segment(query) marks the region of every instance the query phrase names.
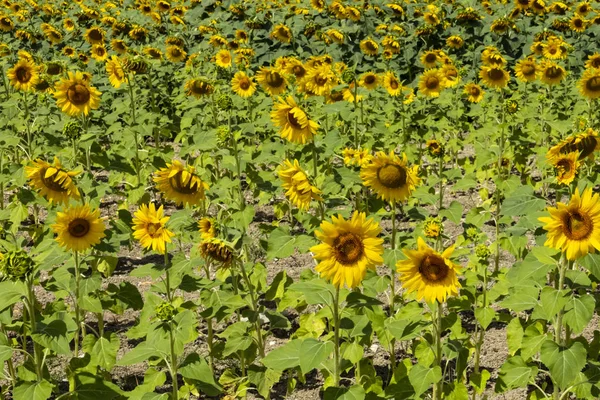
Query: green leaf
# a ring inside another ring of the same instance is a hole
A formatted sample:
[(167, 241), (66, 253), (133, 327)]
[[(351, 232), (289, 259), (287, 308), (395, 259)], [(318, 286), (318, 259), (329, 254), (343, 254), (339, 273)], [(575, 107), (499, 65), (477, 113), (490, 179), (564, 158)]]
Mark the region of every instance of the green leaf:
[(564, 323), (572, 329), (572, 333), (579, 334), (586, 328), (593, 315), (596, 303), (594, 297), (589, 294), (585, 294), (578, 297), (572, 296), (567, 306), (567, 310), (564, 316)]
[(517, 194), (519, 195), (512, 196), (505, 200), (501, 209), (501, 214), (505, 216), (519, 216), (524, 215), (542, 210), (546, 205), (545, 200), (538, 198), (533, 195), (527, 195)]
[(514, 388), (525, 387), (528, 383), (531, 377), (537, 375), (537, 367), (533, 366), (528, 366), (521, 356), (512, 356), (501, 366), (496, 383), (495, 390), (496, 393), (502, 393)]
[(21, 282), (3, 281), (5, 282), (0, 282), (0, 311), (5, 309), (13, 305), (19, 301), (23, 297), (27, 296), (27, 292), (24, 284)]
[(243, 351), (247, 349), (252, 345), (253, 341), (251, 337), (247, 334), (240, 334), (236, 335), (233, 335), (227, 339), (225, 343), (225, 347), (223, 351), (223, 355), (226, 356), (236, 353), (239, 351)]
[(263, 365), (276, 371), (282, 371), (299, 366), (301, 347), (303, 340), (297, 339), (289, 342), (284, 345), (269, 352), (262, 360)]
[(483, 307), (485, 308), (478, 307), (475, 311), (475, 316), (477, 320), (481, 326), (484, 330), (488, 327), (493, 320), (496, 315), (496, 312), (490, 307)]
[(33, 340), (37, 343), (45, 347), (50, 349), (58, 354), (70, 354), (71, 352), (69, 341), (67, 338), (67, 325), (64, 320), (56, 319), (47, 319), (37, 323), (36, 326), (35, 332), (31, 335)]
[(307, 303), (311, 305), (324, 304), (331, 304), (334, 298), (334, 288), (332, 285), (325, 282), (321, 279), (314, 279), (310, 281), (294, 283), (289, 288), (289, 290), (300, 292), (304, 295)]
[(519, 318), (518, 317), (512, 319), (509, 323), (506, 328), (507, 340), (509, 355), (513, 355), (520, 349), (522, 341), (524, 335), (524, 331)]
[(44, 400), (49, 399), (52, 393), (53, 386), (49, 381), (43, 380), (39, 382), (24, 382), (18, 385), (14, 388), (13, 395), (13, 400)]
[(396, 339), (401, 341), (406, 340), (410, 340), (415, 338), (421, 335), (424, 327), (427, 326), (427, 323), (421, 320), (413, 321), (405, 319), (401, 319), (393, 320), (387, 319), (385, 322), (385, 327)]
[(463, 207), (458, 201), (452, 201), (448, 208), (445, 209), (440, 212), (439, 215), (446, 218), (456, 224), (460, 224), (462, 219)]
[(328, 357), (334, 349), (334, 345), (331, 341), (324, 342), (311, 338), (307, 338), (302, 343), (300, 347), (300, 358), (299, 362), (302, 373), (306, 374), (315, 368), (318, 368), (324, 360), (328, 358)]
[(419, 396), (429, 389), (432, 385), (441, 380), (442, 376), (442, 372), (440, 367), (436, 366), (432, 368), (426, 367), (420, 364), (415, 364), (408, 374), (410, 382), (413, 387), (415, 391), (416, 396)]
[(565, 307), (569, 300), (568, 296), (569, 292), (568, 290), (560, 290), (550, 287), (544, 287), (540, 295), (540, 301), (541, 313), (534, 313), (536, 318), (540, 318), (550, 321)]
[(521, 347), (521, 357), (527, 361), (537, 353), (538, 353), (541, 348), (542, 344), (546, 341), (548, 337), (543, 331), (542, 323), (540, 322), (529, 326), (525, 329)]
[(188, 355), (178, 370), (181, 375), (186, 379), (192, 381), (196, 387), (208, 396), (217, 396), (222, 392), (222, 388), (220, 386), (215, 380), (210, 368), (206, 361), (197, 354), (193, 353)]
[(592, 275), (598, 280), (600, 280), (600, 254), (589, 253), (578, 261), (584, 267), (589, 270)]
[(108, 332), (104, 334), (104, 336), (99, 338), (94, 345), (91, 354), (95, 363), (105, 369), (110, 371), (116, 362), (116, 358), (120, 345), (120, 341), (117, 335), (113, 332)]
[(365, 399), (366, 394), (364, 388), (359, 385), (355, 385), (349, 388), (335, 387), (330, 387), (326, 389), (323, 396), (323, 400), (361, 400)]
[(579, 342), (573, 342), (570, 347), (566, 347), (560, 346), (552, 340), (547, 340), (542, 344), (540, 359), (550, 370), (551, 376), (561, 389), (567, 388), (577, 376), (580, 371), (585, 367), (586, 363), (587, 352), (584, 346)]
[(168, 349), (164, 349), (164, 352), (155, 347), (150, 345), (146, 342), (141, 342), (143, 343), (138, 344), (135, 348), (128, 352), (118, 361), (116, 365), (122, 366), (131, 365), (143, 362), (155, 357), (159, 357), (166, 358)]
[(479, 373), (472, 373), (470, 376), (470, 382), (472, 387), (473, 387), (477, 394), (482, 394), (486, 387), (488, 381), (491, 375), (489, 371), (484, 369)]
[(312, 237), (305, 235), (291, 235), (289, 231), (280, 227), (271, 232), (268, 240), (267, 253), (267, 260), (272, 260), (276, 258), (284, 258), (292, 255), (296, 249), (302, 253), (307, 251), (314, 244), (314, 240)]

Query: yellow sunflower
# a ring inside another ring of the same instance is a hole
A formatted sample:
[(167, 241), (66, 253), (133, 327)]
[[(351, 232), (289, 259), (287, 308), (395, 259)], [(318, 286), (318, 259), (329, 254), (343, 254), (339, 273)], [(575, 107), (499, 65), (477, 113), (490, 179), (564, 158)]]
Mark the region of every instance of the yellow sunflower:
[(292, 39), (292, 31), (288, 27), (283, 24), (279, 24), (275, 25), (271, 33), (271, 37), (283, 43), (290, 43)]
[(199, 98), (212, 94), (214, 91), (213, 85), (206, 80), (201, 78), (195, 78), (187, 81), (184, 86), (184, 90), (188, 96), (193, 96)]
[(565, 139), (558, 144), (550, 148), (547, 154), (547, 159), (551, 160), (562, 155), (568, 154), (572, 152), (578, 152), (580, 161), (587, 157), (593, 157), (593, 152), (600, 149), (600, 138), (597, 132), (590, 128), (589, 127), (586, 131), (576, 135), (571, 136)]
[(235, 259), (235, 255), (234, 250), (231, 245), (218, 238), (211, 238), (205, 239), (199, 244), (201, 254), (207, 259), (217, 263), (218, 268), (227, 268), (231, 266)]
[(472, 103), (476, 103), (480, 102), (483, 98), (485, 93), (483, 89), (482, 89), (480, 85), (473, 83), (469, 83), (464, 86), (464, 88), (463, 93), (468, 96), (467, 100)]
[(319, 127), (317, 123), (311, 120), (303, 110), (299, 108), (294, 99), (290, 95), (286, 99), (280, 98), (274, 109), (271, 113), (271, 119), (274, 125), (280, 128), (280, 136), (294, 143), (305, 144), (313, 140), (313, 137)]
[(462, 47), (464, 43), (464, 39), (457, 35), (452, 35), (446, 39), (446, 45), (451, 48), (454, 49), (459, 49)]
[(419, 92), (428, 97), (438, 97), (443, 89), (446, 87), (446, 80), (442, 72), (438, 69), (429, 69), (424, 72), (419, 79), (418, 88), (419, 88)]
[(586, 69), (578, 83), (578, 87), (582, 96), (591, 99), (595, 99), (600, 98), (600, 69)]
[(128, 48), (126, 44), (123, 40), (119, 39), (113, 39), (111, 42), (111, 46), (112, 50), (119, 54), (123, 54), (127, 53), (128, 49)]
[(39, 76), (38, 69), (32, 60), (20, 59), (12, 68), (8, 69), (7, 74), (10, 84), (18, 90), (31, 91), (39, 80)]
[(565, 46), (563, 41), (557, 38), (551, 37), (548, 41), (545, 45), (544, 43), (542, 52), (543, 56), (548, 59), (561, 59), (567, 56), (567, 50)]
[(371, 72), (367, 72), (362, 75), (359, 81), (359, 85), (369, 90), (373, 90), (377, 88), (380, 80), (378, 75), (376, 73), (369, 71)]
[(200, 233), (201, 233), (201, 238), (204, 240), (210, 239), (216, 236), (216, 229), (214, 219), (205, 217), (200, 220), (198, 224)]
[(588, 69), (597, 68), (595, 69), (600, 69), (600, 53), (597, 52), (593, 54), (588, 56), (588, 58), (585, 63), (585, 68)]
[(515, 0), (515, 4), (516, 8), (523, 11), (528, 9), (531, 5), (531, 0)]
[(401, 83), (396, 76), (393, 71), (388, 71), (384, 74), (383, 81), (383, 85), (390, 96), (394, 97), (399, 96), (402, 92), (403, 87)]
[(330, 29), (325, 32), (325, 34), (327, 39), (338, 44), (343, 44), (344, 42), (344, 37), (343, 33), (336, 29)]
[(596, 249), (600, 251), (600, 203), (598, 194), (593, 194), (592, 189), (587, 187), (581, 196), (577, 187), (568, 205), (558, 201), (557, 207), (547, 207), (551, 217), (539, 217), (539, 221), (545, 224), (542, 228), (549, 232), (544, 246), (560, 250), (565, 253), (568, 260), (575, 260), (586, 255), (590, 252), (594, 253)]
[(215, 56), (215, 61), (216, 65), (222, 68), (230, 68), (232, 64), (232, 58), (231, 54), (228, 50), (224, 49), (221, 49)]
[(359, 46), (362, 52), (367, 55), (374, 56), (378, 54), (379, 46), (375, 41), (370, 38), (368, 38), (361, 41)]
[(142, 204), (138, 210), (134, 214), (133, 222), (134, 228), (133, 237), (138, 240), (143, 248), (151, 248), (160, 253), (164, 253), (166, 249), (166, 243), (171, 243), (171, 238), (175, 235), (166, 228), (166, 224), (170, 218), (163, 215), (163, 208), (162, 204), (157, 210), (153, 202), (148, 205)]
[(171, 45), (167, 47), (166, 52), (166, 58), (170, 61), (174, 63), (181, 62), (185, 61), (187, 54), (181, 47), (175, 45)]
[(35, 160), (32, 165), (24, 167), (26, 175), (29, 180), (29, 185), (34, 188), (51, 203), (67, 204), (71, 198), (75, 200), (79, 200), (80, 194), (72, 179), (75, 176), (80, 172), (64, 170), (59, 160), (55, 156), (53, 165), (39, 159)]
[(367, 269), (375, 270), (376, 266), (383, 263), (383, 239), (376, 237), (381, 231), (380, 225), (371, 218), (367, 219), (365, 214), (355, 211), (350, 220), (346, 220), (340, 215), (332, 217), (332, 222), (323, 221), (320, 226), (320, 230), (314, 231), (317, 238), (322, 242), (310, 249), (318, 263), (316, 270), (324, 278), (338, 288), (345, 286), (351, 289), (357, 287), (365, 277)]
[(209, 185), (198, 177), (193, 166), (188, 165), (186, 166), (178, 160), (174, 160), (171, 164), (167, 162), (167, 167), (155, 172), (153, 180), (157, 185), (158, 190), (162, 192), (164, 197), (175, 202), (176, 204), (180, 205), (184, 204), (193, 206), (199, 204), (205, 197), (205, 190), (209, 190)]
[(510, 79), (509, 73), (500, 66), (482, 66), (480, 70), (479, 76), (483, 81), (485, 85), (491, 88), (502, 88), (506, 87)]
[(406, 200), (410, 195), (420, 181), (417, 175), (418, 171), (418, 166), (409, 167), (405, 153), (401, 158), (390, 151), (390, 153), (378, 152), (369, 162), (361, 168), (360, 177), (366, 187), (370, 188), (376, 193), (378, 197), (386, 201), (394, 202)]
[(268, 92), (272, 96), (280, 95), (285, 92), (287, 85), (287, 81), (284, 75), (279, 71), (273, 68), (261, 67), (260, 71), (256, 75), (256, 79), (263, 89)]
[(62, 111), (71, 116), (83, 114), (87, 116), (92, 109), (97, 109), (100, 104), (100, 99), (101, 93), (95, 88), (90, 85), (89, 80), (85, 79), (83, 74), (79, 71), (74, 74), (71, 72), (68, 73), (68, 78), (63, 78), (56, 86), (55, 97), (57, 101), (57, 105)]
[(312, 185), (306, 174), (299, 165), (298, 161), (294, 159), (293, 163), (286, 159), (281, 166), (278, 172), (278, 174), (282, 182), (282, 186), (286, 190), (285, 194), (288, 199), (293, 205), (302, 210), (307, 210), (310, 206), (310, 202), (313, 200), (319, 201), (323, 199), (320, 196), (321, 191)]
[(578, 160), (579, 156), (579, 152), (573, 152), (566, 154), (561, 154), (554, 158), (550, 160), (556, 171), (558, 183), (568, 185), (573, 181), (577, 173), (579, 166), (579, 162)]
[(105, 61), (108, 57), (108, 53), (104, 45), (93, 45), (91, 51), (91, 55), (96, 61), (101, 62)]
[(319, 96), (324, 96), (330, 93), (331, 91), (339, 82), (338, 76), (329, 64), (320, 64), (308, 69), (305, 77), (301, 83), (307, 93)]
[(126, 76), (123, 69), (121, 63), (117, 57), (113, 55), (110, 60), (106, 64), (106, 70), (108, 74), (110, 83), (113, 87), (118, 88), (126, 81)]
[(431, 51), (426, 51), (420, 58), (420, 62), (422, 63), (425, 68), (430, 69), (435, 68), (441, 61), (438, 50), (429, 50)]
[(106, 228), (104, 223), (100, 217), (99, 209), (92, 210), (88, 204), (76, 206), (67, 208), (64, 212), (57, 212), (56, 221), (51, 227), (53, 231), (57, 236), (55, 240), (63, 247), (67, 250), (78, 252), (84, 251), (100, 243), (101, 239), (105, 237), (104, 232)]
[(532, 82), (536, 80), (538, 73), (538, 67), (535, 59), (531, 58), (524, 58), (526, 59), (519, 60), (515, 66), (515, 75), (520, 81), (525, 82)]
[(104, 42), (105, 35), (105, 31), (101, 28), (97, 26), (92, 26), (94, 27), (89, 28), (84, 35), (85, 40), (90, 44), (92, 45), (99, 44), (103, 44)]
[(585, 31), (587, 26), (587, 21), (579, 15), (575, 15), (570, 19), (569, 24), (570, 29), (575, 32), (581, 33)]
[(445, 87), (455, 87), (460, 81), (460, 76), (458, 70), (454, 65), (450, 64), (446, 64), (441, 67), (441, 72), (445, 79), (444, 83)]
[(232, 89), (236, 94), (243, 98), (247, 98), (251, 96), (255, 93), (256, 89), (256, 85), (251, 77), (249, 77), (246, 73), (242, 71), (237, 71), (231, 81)]
[(421, 237), (419, 237), (417, 250), (403, 250), (403, 253), (407, 256), (406, 260), (398, 261), (396, 265), (398, 274), (400, 274), (399, 279), (408, 293), (416, 292), (417, 300), (426, 299), (424, 300), (430, 303), (436, 302), (441, 303), (446, 301), (448, 296), (454, 295), (458, 295), (458, 289), (461, 287), (456, 274), (460, 273), (460, 267), (453, 263), (450, 258), (454, 250), (454, 246), (449, 247), (441, 254), (429, 247)]
[(553, 62), (543, 61), (540, 66), (540, 80), (544, 83), (550, 85), (555, 85), (560, 84), (567, 74), (565, 68)]

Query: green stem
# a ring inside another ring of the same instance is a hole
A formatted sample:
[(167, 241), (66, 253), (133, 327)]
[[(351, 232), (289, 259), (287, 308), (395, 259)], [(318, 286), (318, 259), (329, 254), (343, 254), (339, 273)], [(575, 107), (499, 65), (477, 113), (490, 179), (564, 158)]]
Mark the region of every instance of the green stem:
[[(208, 332), (207, 337), (207, 343), (209, 350), (209, 367), (214, 375), (214, 362), (213, 347), (214, 339), (213, 322), (212, 318), (206, 319)], [(211, 281), (210, 267), (208, 263), (209, 262), (205, 262), (204, 267), (207, 279)]]
[(501, 195), (500, 186), (503, 180), (502, 161), (504, 149), (505, 137), (505, 128), (504, 130), (505, 114), (503, 110), (502, 114), (501, 127), (501, 132), (499, 144), (499, 153), (497, 165), (497, 180), (495, 192), (495, 201), (496, 205), (495, 214), (495, 239), (496, 241), (494, 263), (494, 273), (499, 272), (500, 250), (499, 239), (500, 229), (499, 222), (501, 206)]
[(248, 287), (248, 291), (251, 298), (253, 309), (255, 321), (255, 327), (257, 335), (257, 343), (260, 357), (265, 357), (265, 349), (262, 334), (262, 330), (260, 322), (259, 310), (257, 298), (255, 293), (255, 289), (250, 280), (245, 269), (244, 262), (240, 260), (240, 267), (242, 274), (243, 279)]
[(172, 300), (172, 296), (170, 284), (170, 272), (169, 274), (170, 263), (169, 256), (166, 245), (165, 246), (164, 260), (165, 270), (165, 286), (167, 299), (170, 303)]
[[(389, 312), (391, 318), (395, 315), (395, 306), (396, 284), (396, 274), (393, 266), (391, 267), (390, 282), (390, 295)], [(391, 204), (392, 208), (392, 230), (391, 249), (394, 250), (396, 246), (397, 224), (396, 225), (397, 213), (397, 208), (396, 203), (394, 200)], [(392, 338), (390, 342), (390, 380), (393, 375), (396, 366), (395, 339)]]
[(438, 215), (441, 210), (442, 210), (443, 206), (443, 156), (441, 153), (439, 156), (438, 167), (439, 189), (439, 198)]
[(79, 304), (80, 294), (80, 279), (81, 275), (80, 270), (80, 264), (79, 255), (77, 251), (74, 252), (75, 264), (75, 286), (74, 301), (75, 319), (77, 326), (75, 333), (74, 354), (75, 358), (79, 356), (79, 347), (81, 328), (82, 323), (81, 312)]
[[(4, 209), (4, 181), (0, 182), (0, 209)], [(4, 167), (4, 162), (3, 164), (4, 158), (4, 152), (0, 150), (0, 175), (2, 175)]]
[(31, 128), (29, 123), (30, 113), (29, 104), (27, 95), (27, 91), (23, 91), (23, 99), (25, 110), (25, 120), (27, 140), (27, 148), (29, 159), (33, 159), (32, 138)]
[[(35, 313), (36, 307), (35, 308), (36, 301), (33, 282), (33, 277), (28, 277), (27, 281), (28, 297), (27, 301), (28, 307), (29, 316), (31, 327), (31, 334), (35, 333), (36, 325), (36, 317)], [(41, 349), (39, 344), (34, 341), (33, 344), (35, 371), (37, 376), (38, 381), (43, 380), (42, 367)]]
[(171, 367), (172, 383), (172, 400), (178, 400), (178, 367), (177, 362), (178, 364), (177, 357), (175, 351), (175, 343), (172, 331), (175, 327), (171, 321), (169, 330), (170, 348)]
[(334, 387), (339, 387), (340, 379), (340, 355), (339, 348), (340, 344), (339, 337), (339, 321), (340, 323), (339, 314), (339, 298), (340, 290), (339, 285), (336, 289), (333, 304), (333, 312), (334, 334)]
[[(557, 286), (557, 290), (562, 290), (564, 286), (565, 274), (569, 263), (563, 255), (559, 264), (559, 273)], [(563, 308), (558, 313), (555, 326), (554, 335), (555, 342), (559, 345), (562, 345), (562, 330)]]
[(354, 82), (354, 129), (355, 145), (355, 149), (359, 150), (360, 146), (360, 141), (358, 131), (358, 112), (357, 114), (358, 102), (357, 96), (358, 88), (358, 83), (355, 79)]
[(243, 209), (245, 208), (245, 199), (243, 193), (242, 185), (241, 168), (241, 162), (240, 164), (238, 145), (235, 135), (231, 128), (232, 128), (231, 117), (231, 111), (228, 114), (228, 130), (231, 136), (232, 148), (234, 152), (234, 156), (236, 163), (236, 171), (239, 184), (238, 186), (239, 190), (240, 202), (240, 208)]
[[(441, 341), (442, 321), (442, 311), (443, 313), (442, 303), (436, 301), (435, 317), (434, 330), (435, 358), (435, 365), (441, 368), (442, 358), (442, 345)], [(443, 376), (439, 381), (435, 383), (433, 390), (433, 400), (439, 400), (442, 398), (443, 386)]]
[(312, 147), (312, 151), (313, 171), (313, 179), (317, 180), (316, 179), (318, 175), (318, 160), (316, 144), (313, 140)]
[(101, 313), (97, 313), (98, 331), (98, 335), (99, 337), (103, 337), (104, 335), (104, 325), (103, 312)]
[[(141, 164), (139, 154), (139, 139), (137, 129), (133, 129), (135, 144), (135, 158), (137, 178), (138, 182), (138, 186), (142, 184), (141, 175)], [(132, 121), (133, 126), (137, 125), (136, 117), (135, 104), (135, 99), (133, 87), (128, 74), (127, 79), (128, 88), (130, 99), (130, 105)]]

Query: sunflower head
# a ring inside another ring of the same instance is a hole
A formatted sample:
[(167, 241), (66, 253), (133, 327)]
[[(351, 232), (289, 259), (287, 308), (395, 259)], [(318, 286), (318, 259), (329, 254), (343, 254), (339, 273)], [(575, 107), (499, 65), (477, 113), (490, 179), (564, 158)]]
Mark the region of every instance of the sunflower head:
[(24, 280), (32, 273), (35, 268), (35, 262), (24, 250), (17, 250), (15, 251), (11, 251), (0, 255), (0, 277), (4, 279), (14, 280)]
[(205, 199), (205, 192), (210, 187), (206, 182), (202, 181), (195, 171), (195, 167), (188, 165), (186, 166), (178, 160), (173, 160), (173, 162), (155, 173), (153, 179), (161, 193), (168, 199), (173, 201), (177, 204), (196, 205)]
[(361, 168), (360, 176), (365, 186), (370, 188), (376, 193), (378, 197), (386, 201), (394, 202), (407, 200), (421, 180), (417, 177), (418, 166), (409, 167), (405, 153), (401, 158), (392, 152), (388, 154), (379, 151), (369, 162)]
[(292, 204), (302, 210), (308, 209), (312, 200), (320, 201), (323, 199), (320, 197), (321, 191), (312, 185), (306, 174), (299, 164), (297, 160), (290, 161), (286, 159), (281, 166), (278, 172), (278, 174), (282, 182), (282, 186), (286, 190), (285, 194)]
[(214, 219), (206, 217), (204, 217), (198, 222), (199, 230), (201, 234), (201, 239), (206, 240), (212, 238), (216, 236), (216, 230), (215, 223)]
[(566, 77), (567, 73), (565, 68), (553, 62), (546, 61), (541, 64), (540, 80), (544, 83), (550, 85), (556, 85), (562, 82), (562, 80)]
[(134, 228), (133, 237), (139, 241), (143, 248), (149, 249), (150, 248), (160, 253), (166, 252), (166, 244), (171, 243), (171, 239), (174, 235), (171, 231), (167, 229), (166, 225), (170, 217), (164, 216), (164, 211), (162, 205), (157, 209), (153, 202), (148, 205), (142, 204), (138, 210), (134, 214), (133, 222)]
[(165, 301), (156, 306), (155, 311), (156, 318), (164, 322), (168, 322), (173, 320), (173, 319), (177, 314), (177, 308), (173, 306), (173, 304), (169, 301)]
[(84, 251), (99, 243), (104, 236), (105, 226), (99, 215), (99, 210), (93, 210), (87, 204), (68, 208), (62, 212), (57, 212), (56, 223), (51, 226), (57, 236), (56, 240), (60, 246), (64, 247), (68, 250), (79, 252)]
[(270, 68), (262, 67), (258, 73), (256, 74), (256, 78), (261, 87), (271, 95), (277, 95), (281, 94), (285, 91), (287, 84), (286, 79), (282, 72), (274, 68)]
[(447, 86), (446, 77), (440, 69), (429, 69), (424, 72), (419, 79), (419, 92), (428, 97), (438, 97), (443, 89)]
[(576, 175), (577, 171), (579, 167), (579, 162), (578, 160), (579, 156), (579, 152), (573, 152), (566, 154), (562, 154), (552, 159), (551, 161), (556, 171), (557, 179), (558, 183), (568, 185), (573, 181)]
[(423, 225), (423, 232), (427, 238), (437, 239), (441, 235), (443, 231), (443, 226), (442, 221), (440, 217), (428, 217), (425, 221)]
[(204, 239), (200, 244), (200, 252), (206, 259), (211, 261), (216, 264), (219, 268), (228, 268), (233, 264), (236, 258), (234, 249), (227, 243), (220, 239), (212, 237), (214, 238)]
[(195, 78), (189, 80), (185, 83), (184, 90), (188, 96), (193, 96), (199, 98), (212, 94), (214, 91), (214, 87), (208, 80), (201, 78)]
[(472, 103), (477, 103), (479, 102), (483, 99), (485, 91), (482, 89), (480, 85), (473, 83), (469, 83), (465, 85), (463, 92), (467, 97), (468, 101)]
[(590, 68), (585, 70), (581, 78), (578, 83), (578, 87), (581, 95), (589, 99), (595, 99), (600, 98), (600, 68)]
[(598, 133), (591, 128), (588, 128), (587, 130), (579, 134), (568, 137), (550, 149), (546, 157), (551, 160), (562, 154), (564, 155), (573, 152), (578, 152), (580, 161), (587, 157), (593, 157), (593, 153), (597, 150), (600, 150), (600, 139)]
[(285, 99), (281, 97), (271, 113), (271, 119), (274, 125), (280, 128), (280, 136), (292, 142), (296, 143), (305, 144), (313, 140), (313, 137), (319, 127), (317, 123), (309, 119), (308, 115), (298, 106), (293, 98), (290, 96)]
[(243, 98), (247, 98), (251, 96), (255, 93), (256, 89), (256, 85), (251, 77), (249, 77), (246, 73), (242, 71), (237, 71), (231, 81), (232, 88), (234, 92), (238, 95)]
[(440, 142), (434, 139), (430, 139), (432, 140), (427, 140), (426, 145), (427, 150), (431, 157), (437, 158), (443, 156), (444, 152), (444, 149)]
[(53, 165), (39, 159), (35, 160), (31, 165), (25, 167), (25, 172), (29, 180), (29, 184), (51, 203), (67, 204), (70, 199), (78, 200), (80, 196), (79, 192), (72, 179), (80, 172), (64, 170), (59, 160), (55, 157)]
[(89, 80), (84, 78), (84, 74), (78, 71), (75, 74), (71, 72), (68, 73), (68, 78), (63, 78), (56, 86), (56, 90), (55, 95), (58, 107), (62, 109), (62, 111), (71, 116), (74, 116), (83, 114), (87, 116), (92, 109), (97, 109), (100, 104), (100, 99), (101, 93), (95, 88), (91, 86)]
[(39, 75), (37, 66), (34, 64), (32, 60), (21, 58), (14, 66), (7, 71), (7, 75), (10, 83), (16, 89), (26, 91), (32, 90), (39, 80)]

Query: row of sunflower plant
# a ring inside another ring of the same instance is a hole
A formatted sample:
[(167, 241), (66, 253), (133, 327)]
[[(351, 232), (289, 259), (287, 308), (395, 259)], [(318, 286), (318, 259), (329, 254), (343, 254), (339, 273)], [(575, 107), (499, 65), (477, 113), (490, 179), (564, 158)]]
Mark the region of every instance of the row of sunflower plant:
[[(473, 399), (510, 392), (523, 398), (597, 398), (600, 392), (595, 290), (600, 276), (600, 202), (594, 153), (600, 148), (598, 106), (600, 94), (600, 54), (594, 51), (600, 24), (598, 2), (490, 1), (399, 2), (319, 0), (296, 2), (143, 1), (62, 3), (6, 0), (0, 6), (3, 127), (0, 138), (0, 359), (3, 363), (2, 397), (18, 399), (109, 398), (281, 397), (317, 384), (324, 398), (434, 398)], [(492, 368), (484, 358), (489, 332), (502, 330), (507, 352), (499, 368)]]

